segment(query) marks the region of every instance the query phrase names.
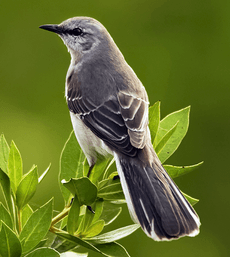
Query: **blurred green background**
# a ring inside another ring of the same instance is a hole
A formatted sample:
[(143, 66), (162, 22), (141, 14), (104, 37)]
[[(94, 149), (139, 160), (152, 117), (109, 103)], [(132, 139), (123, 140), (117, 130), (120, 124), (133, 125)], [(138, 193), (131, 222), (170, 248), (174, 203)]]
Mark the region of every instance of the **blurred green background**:
[[(230, 256), (229, 243), (229, 184), (230, 175), (228, 162), (229, 148), (230, 111), (229, 107), (230, 97), (230, 2), (214, 0), (146, 0), (120, 1), (97, 0), (72, 1), (68, 0), (44, 1), (16, 1), (6, 0), (0, 2), (1, 39), (0, 44), (1, 53), (0, 66), (0, 93), (1, 97), (0, 120), (0, 132), (4, 133), (8, 141), (14, 140), (21, 152), (24, 163), (24, 173), (33, 165), (37, 163), (40, 175), (51, 161), (51, 171), (40, 186), (33, 202), (39, 206), (55, 195), (55, 208), (61, 210), (63, 203), (58, 184), (59, 156), (72, 128), (67, 107), (64, 98), (64, 87), (66, 71), (70, 62), (70, 57), (63, 43), (56, 35), (40, 30), (39, 25), (50, 23), (59, 23), (68, 18), (75, 16), (91, 16), (102, 22), (109, 31), (128, 62), (135, 71), (147, 89), (151, 104), (161, 99), (162, 118), (169, 113), (190, 105), (192, 106), (189, 131), (177, 152), (166, 163), (177, 165), (189, 165), (205, 160), (204, 165), (198, 170), (175, 180), (183, 191), (201, 200), (195, 207), (200, 216), (202, 224), (200, 235), (194, 238), (184, 238), (171, 242), (158, 243), (148, 238), (140, 229), (129, 237), (119, 242), (125, 246), (132, 257), (153, 256), (188, 256), (205, 257)], [(124, 213), (113, 226), (132, 224), (126, 207)], [(91, 252), (91, 256), (99, 256)]]

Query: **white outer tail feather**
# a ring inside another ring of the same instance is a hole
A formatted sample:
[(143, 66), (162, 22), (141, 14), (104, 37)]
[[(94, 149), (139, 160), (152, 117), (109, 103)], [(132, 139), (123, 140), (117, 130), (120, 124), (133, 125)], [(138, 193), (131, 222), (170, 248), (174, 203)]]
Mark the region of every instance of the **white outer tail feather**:
[[(135, 211), (127, 184), (125, 176), (121, 166), (119, 157), (114, 151), (114, 156), (116, 163), (117, 169), (120, 179), (122, 187), (128, 207), (129, 212), (131, 217), (134, 222), (140, 224)], [(199, 217), (195, 215), (188, 204), (182, 196), (181, 193), (176, 186), (172, 183), (173, 188), (178, 196), (181, 200), (186, 208), (187, 209), (197, 225), (198, 229), (193, 230), (190, 234), (184, 235), (181, 236), (188, 236), (193, 237), (199, 234), (199, 227), (201, 223), (200, 222)], [(142, 227), (147, 236), (155, 240), (156, 241), (170, 241), (174, 239), (179, 239), (177, 238), (159, 238), (157, 234), (155, 233), (154, 228), (154, 220), (150, 221), (150, 219), (148, 216), (141, 198), (140, 200), (139, 198), (140, 204), (142, 208), (148, 222), (151, 223), (151, 234), (149, 234), (145, 227)]]
[[(135, 223), (139, 224), (138, 218), (137, 218), (131, 198), (126, 181), (125, 177), (124, 176), (118, 155), (114, 152), (114, 158), (116, 162), (117, 169), (120, 179), (122, 187), (125, 197), (130, 215), (132, 219)], [(154, 225), (152, 220), (152, 226), (151, 224), (152, 230), (151, 237), (149, 234), (143, 227), (143, 229), (147, 236), (148, 236), (156, 241), (161, 241), (154, 231)], [(144, 207), (143, 209), (146, 214)], [(147, 219), (149, 219), (148, 217), (147, 215)], [(144, 205), (142, 204), (141, 204), (142, 206)]]

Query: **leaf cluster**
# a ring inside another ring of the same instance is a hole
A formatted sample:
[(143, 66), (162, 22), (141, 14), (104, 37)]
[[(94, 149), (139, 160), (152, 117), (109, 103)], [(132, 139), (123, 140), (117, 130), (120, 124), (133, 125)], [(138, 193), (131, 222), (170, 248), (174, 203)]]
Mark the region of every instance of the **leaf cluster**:
[[(39, 177), (37, 166), (33, 165), (27, 173), (23, 174), (23, 164), (20, 152), (14, 142), (9, 146), (3, 135), (0, 136), (0, 182), (5, 202), (0, 204), (0, 256), (18, 257), (22, 256), (31, 257), (41, 256), (54, 257), (71, 250), (76, 256), (80, 256), (79, 251), (80, 247), (99, 253), (105, 256), (129, 256), (124, 247), (116, 241), (128, 236), (139, 228), (138, 223), (107, 232), (102, 231), (117, 218), (122, 211), (122, 205), (126, 203), (117, 171), (112, 156), (99, 156), (96, 165), (89, 171), (89, 166), (73, 132), (72, 131), (61, 153), (60, 163), (59, 182), (65, 205), (61, 212), (53, 211), (53, 198), (34, 211), (31, 207), (30, 202), (37, 188), (49, 170), (50, 166)], [(163, 164), (177, 149), (188, 130), (190, 106), (173, 113), (160, 120), (160, 101), (149, 108), (149, 124), (153, 147)], [(190, 166), (181, 166), (163, 165), (172, 178), (183, 175), (199, 167), (202, 163)], [(184, 194), (193, 206), (199, 200)], [(88, 252), (83, 255), (88, 257)]]

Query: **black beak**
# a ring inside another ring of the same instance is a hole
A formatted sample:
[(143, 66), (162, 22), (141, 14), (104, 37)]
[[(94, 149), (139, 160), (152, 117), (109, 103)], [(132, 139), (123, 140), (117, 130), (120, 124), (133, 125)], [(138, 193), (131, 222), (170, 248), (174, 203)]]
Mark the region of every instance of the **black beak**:
[(39, 27), (39, 28), (53, 32), (57, 33), (58, 34), (63, 34), (64, 30), (63, 32), (63, 28), (62, 28), (58, 25), (43, 25)]

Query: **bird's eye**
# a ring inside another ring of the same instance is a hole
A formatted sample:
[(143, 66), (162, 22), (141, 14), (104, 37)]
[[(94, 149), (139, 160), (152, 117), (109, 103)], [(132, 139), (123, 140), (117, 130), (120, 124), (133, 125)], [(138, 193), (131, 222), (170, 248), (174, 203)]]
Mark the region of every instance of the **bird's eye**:
[(75, 35), (76, 36), (82, 35), (83, 33), (82, 29), (78, 27), (79, 28), (73, 28), (75, 29), (71, 30), (71, 34)]

